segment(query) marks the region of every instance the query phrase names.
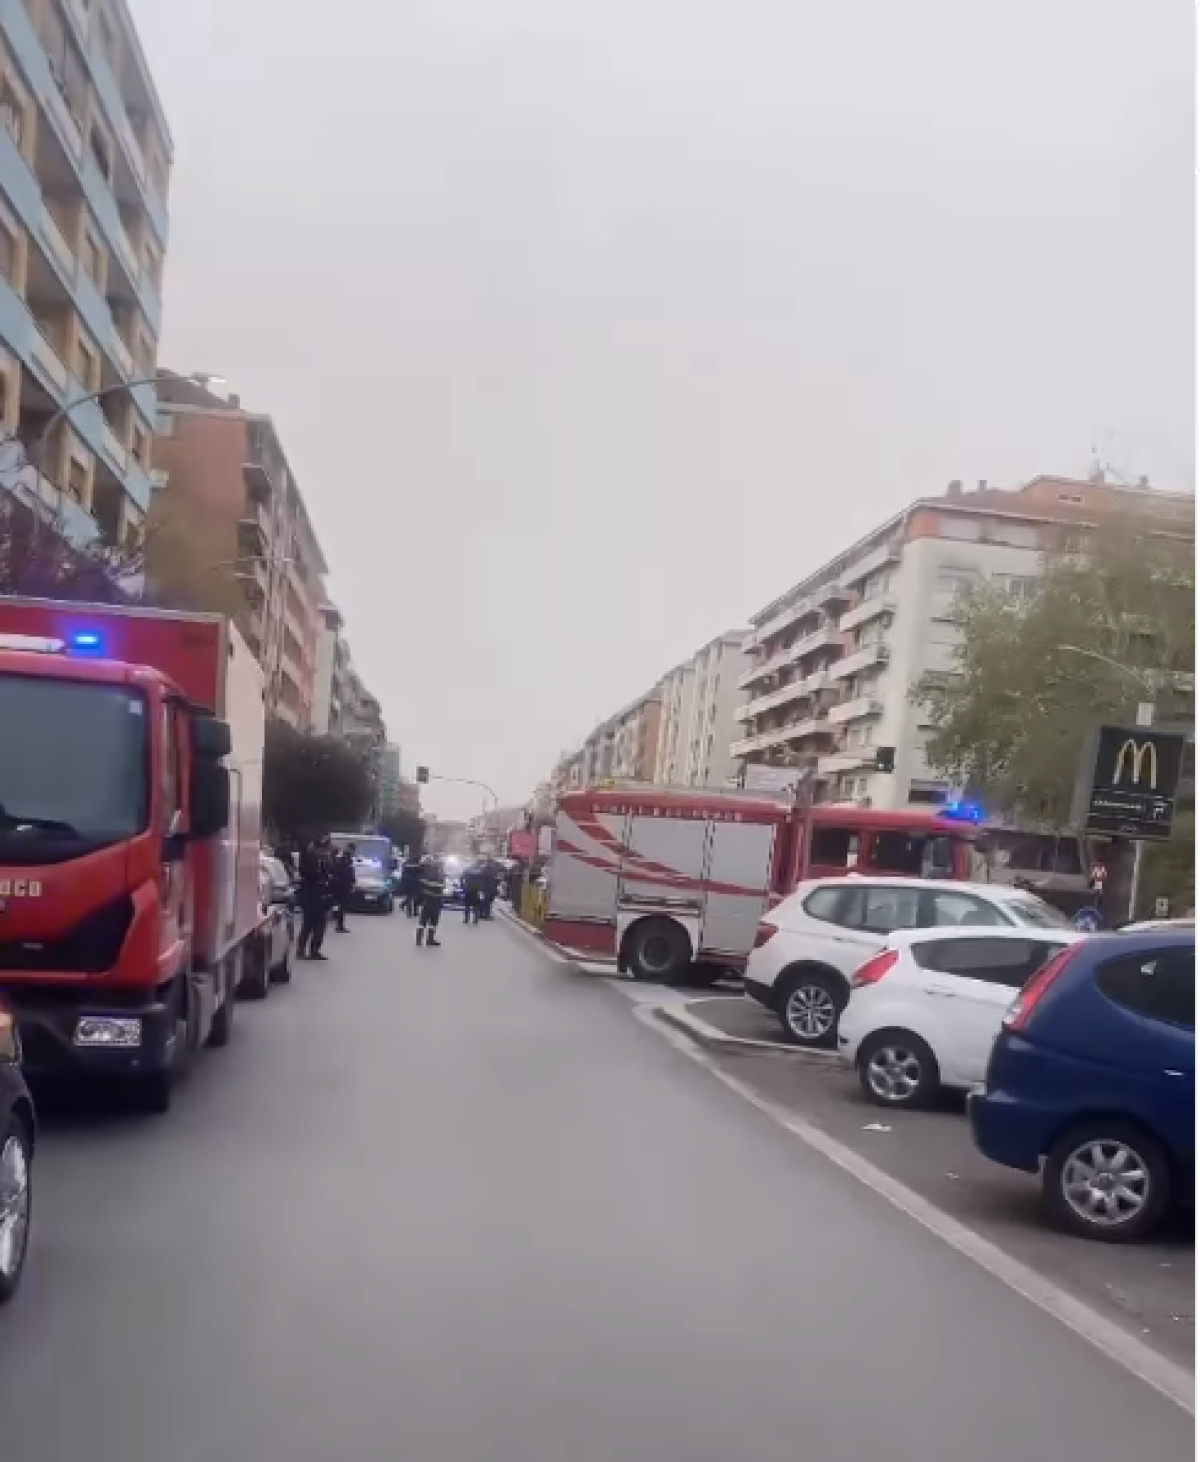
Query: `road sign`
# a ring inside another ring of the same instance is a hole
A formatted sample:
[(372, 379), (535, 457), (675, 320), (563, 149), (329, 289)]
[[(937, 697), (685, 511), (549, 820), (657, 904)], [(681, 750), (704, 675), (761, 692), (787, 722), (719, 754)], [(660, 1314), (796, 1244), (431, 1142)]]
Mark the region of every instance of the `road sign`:
[(1135, 727), (1105, 725), (1097, 727), (1085, 746), (1078, 773), (1072, 810), (1072, 824), (1084, 831), (1143, 840), (1166, 841), (1171, 834), (1186, 737), (1182, 734)]

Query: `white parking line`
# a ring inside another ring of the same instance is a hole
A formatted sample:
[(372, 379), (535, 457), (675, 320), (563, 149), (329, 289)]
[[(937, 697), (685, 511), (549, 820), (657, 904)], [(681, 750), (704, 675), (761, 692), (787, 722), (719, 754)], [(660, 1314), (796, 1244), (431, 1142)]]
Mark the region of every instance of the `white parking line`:
[(745, 1100), (996, 1279), (1037, 1306), (1121, 1366), (1130, 1371), (1189, 1414), (1195, 1415), (1195, 1381), (1193, 1375), (971, 1228), (957, 1220), (821, 1129), (765, 1098), (733, 1074), (721, 1068), (711, 1054), (674, 1027), (658, 1019), (649, 1003), (635, 1003), (634, 1016), (700, 1065)]

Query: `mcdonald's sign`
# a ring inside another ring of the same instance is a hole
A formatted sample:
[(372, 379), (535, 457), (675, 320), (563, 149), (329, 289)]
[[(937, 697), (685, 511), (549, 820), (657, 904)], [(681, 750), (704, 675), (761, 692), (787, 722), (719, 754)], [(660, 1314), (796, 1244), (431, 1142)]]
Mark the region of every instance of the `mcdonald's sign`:
[(1140, 840), (1164, 840), (1170, 837), (1187, 738), (1179, 733), (1108, 725), (1097, 727), (1083, 751), (1075, 791), (1072, 821), (1081, 830)]

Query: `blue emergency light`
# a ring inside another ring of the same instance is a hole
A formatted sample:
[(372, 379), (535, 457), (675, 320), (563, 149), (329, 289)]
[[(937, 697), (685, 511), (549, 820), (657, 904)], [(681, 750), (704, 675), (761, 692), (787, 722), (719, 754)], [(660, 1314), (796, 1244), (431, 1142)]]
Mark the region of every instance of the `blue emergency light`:
[(74, 652), (82, 654), (98, 652), (102, 646), (102, 642), (100, 634), (94, 631), (77, 631), (70, 636), (69, 647)]
[(951, 819), (978, 823), (984, 820), (983, 810), (977, 804), (956, 801), (945, 805), (941, 810), (941, 815)]

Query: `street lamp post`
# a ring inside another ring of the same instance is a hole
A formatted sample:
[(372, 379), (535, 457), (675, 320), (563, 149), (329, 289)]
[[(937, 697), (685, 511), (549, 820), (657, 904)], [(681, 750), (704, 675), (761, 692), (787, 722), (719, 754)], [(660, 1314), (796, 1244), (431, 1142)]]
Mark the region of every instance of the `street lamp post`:
[[(1156, 688), (1148, 675), (1097, 651), (1069, 644), (1059, 645), (1060, 651), (1091, 659), (1121, 674), (1139, 687), (1146, 699), (1138, 702), (1136, 713), (1136, 726), (1143, 728), (1153, 727), (1156, 714)], [(1143, 872), (1144, 852), (1144, 840), (1138, 838), (1134, 843), (1134, 853), (1126, 917), (1131, 921), (1136, 918)]]

